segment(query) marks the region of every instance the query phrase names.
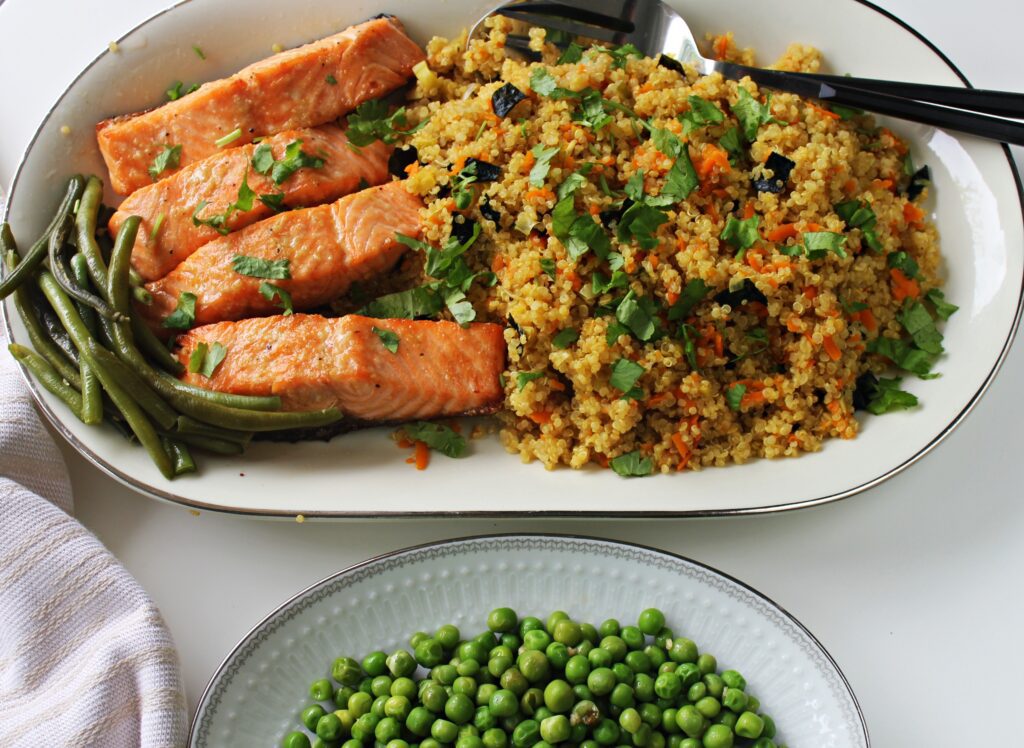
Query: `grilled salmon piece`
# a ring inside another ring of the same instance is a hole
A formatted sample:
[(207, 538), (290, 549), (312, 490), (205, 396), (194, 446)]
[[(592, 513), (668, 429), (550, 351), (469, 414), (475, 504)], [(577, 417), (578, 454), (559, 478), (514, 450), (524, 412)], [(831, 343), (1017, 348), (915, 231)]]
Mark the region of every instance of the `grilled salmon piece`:
[[(113, 237), (128, 216), (137, 215), (143, 218), (132, 254), (133, 266), (146, 281), (162, 278), (202, 245), (220, 236), (216, 228), (193, 222), (193, 214), (201, 203), (207, 203), (198, 216), (202, 218), (224, 214), (238, 199), (243, 178), (257, 195), (282, 195), (283, 206), (293, 208), (333, 201), (364, 186), (381, 184), (388, 179), (388, 158), (392, 148), (379, 141), (357, 150), (351, 147), (342, 129), (334, 125), (284, 131), (261, 141), (270, 147), (275, 160), (284, 160), (287, 145), (301, 140), (303, 152), (324, 160), (321, 168), (301, 168), (277, 186), (270, 177), (254, 172), (251, 163), (256, 144), (224, 150), (190, 165), (171, 176), (137, 190), (124, 200), (107, 225)], [(275, 213), (272, 209), (256, 198), (251, 210), (232, 212), (226, 223), (226, 229), (238, 230)]]
[[(396, 232), (416, 237), (421, 233), (420, 209), (423, 203), (404, 188), (403, 182), (395, 182), (350, 194), (333, 203), (284, 213), (251, 225), (239, 231), (208, 242), (160, 280), (145, 285), (152, 295), (152, 303), (138, 308), (155, 327), (174, 310), (183, 291), (196, 295), (195, 325), (280, 312), (280, 307), (262, 296), (258, 288), (266, 280), (290, 293), (296, 311), (325, 304), (345, 293), (353, 282), (365, 279), (391, 268), (407, 248), (396, 240)], [(288, 279), (253, 277), (236, 271), (233, 260), (238, 256), (269, 261), (287, 261)]]
[[(284, 410), (303, 411), (336, 406), (350, 417), (367, 421), (401, 421), (490, 411), (502, 400), (503, 392), (499, 379), (505, 364), (506, 346), (501, 325), (477, 322), (464, 328), (453, 322), (417, 321), (401, 319), (376, 319), (353, 315), (329, 319), (318, 315), (296, 314), (213, 324), (195, 329), (180, 337), (179, 358), (185, 365), (198, 343), (219, 343), (227, 348), (226, 356), (210, 377), (188, 372), (182, 378), (190, 384), (214, 390), (238, 394), (281, 396)], [(374, 328), (397, 335), (397, 350), (392, 354)]]
[[(217, 152), (216, 140), (239, 129), (242, 135), (233, 143), (241, 146), (256, 137), (326, 123), (354, 109), (359, 104), (395, 90), (407, 81), (414, 65), (425, 58), (422, 49), (406, 35), (398, 19), (387, 17), (368, 21), (316, 42), (288, 50), (251, 65), (231, 77), (203, 84), (197, 91), (146, 112), (113, 118), (97, 124), (97, 141), (109, 171), (113, 190), (125, 195), (154, 181), (147, 171), (165, 147), (181, 146), (177, 169)], [(160, 176), (172, 174), (174, 168), (164, 171)]]

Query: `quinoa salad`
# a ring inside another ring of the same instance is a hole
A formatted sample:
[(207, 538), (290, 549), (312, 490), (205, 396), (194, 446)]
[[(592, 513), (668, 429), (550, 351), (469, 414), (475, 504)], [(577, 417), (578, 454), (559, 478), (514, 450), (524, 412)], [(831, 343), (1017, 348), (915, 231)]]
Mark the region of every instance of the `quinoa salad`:
[[(543, 28), (528, 31), (538, 62), (525, 61), (505, 47), (514, 22), (495, 17), (483, 38), (432, 39), (416, 72), (416, 85), (399, 114), (412, 130), (391, 160), (425, 202), (423, 240), (375, 294), (391, 290), (370, 305), (383, 317), (390, 307), (416, 307), (423, 292), (441, 293), (452, 318), (504, 322), (508, 354), (499, 437), (509, 451), (548, 467), (600, 465), (627, 477), (741, 463), (756, 457), (789, 457), (820, 449), (827, 438), (855, 439), (861, 417), (919, 405), (889, 370), (928, 378), (943, 349), (937, 326), (957, 309), (943, 298), (937, 231), (920, 205), (928, 193), (928, 167), (915, 168), (906, 142), (862, 112), (759, 89), (752, 81), (699, 75), (669, 57), (647, 58), (628, 45), (617, 49), (547, 44)], [(823, 64), (819, 51), (793, 43), (772, 68), (813, 73)], [(755, 55), (726, 34), (710, 39), (716, 57), (752, 65)]]

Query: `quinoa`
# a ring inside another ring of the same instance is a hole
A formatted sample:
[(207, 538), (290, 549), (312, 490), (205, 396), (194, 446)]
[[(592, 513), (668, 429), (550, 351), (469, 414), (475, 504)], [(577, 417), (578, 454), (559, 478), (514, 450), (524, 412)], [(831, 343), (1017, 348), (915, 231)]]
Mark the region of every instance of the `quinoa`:
[[(899, 317), (904, 295), (918, 296), (939, 285), (940, 260), (936, 231), (905, 193), (907, 143), (863, 114), (847, 119), (794, 95), (759, 90), (749, 79), (734, 81), (673, 69), (649, 58), (586, 50), (578, 62), (555, 64), (561, 52), (533, 28), (529, 38), (543, 61), (529, 64), (507, 53), (505, 43), (512, 22), (496, 18), (485, 40), (433, 39), (407, 106), (411, 121), (426, 124), (411, 137), (421, 164), (409, 170), (408, 188), (424, 198), (424, 240), (436, 246), (446, 243), (455, 224), (472, 219), (482, 231), (465, 258), (473, 272), (495, 274), (494, 286), (476, 282), (467, 293), (479, 320), (505, 323), (508, 348), (500, 437), (505, 447), (525, 460), (579, 468), (636, 451), (661, 473), (818, 451), (826, 438), (852, 439), (859, 431), (852, 398), (860, 375), (883, 371), (889, 362), (865, 349), (870, 338), (901, 336)], [(701, 181), (684, 200), (662, 207), (666, 215), (650, 248), (616, 238), (615, 213), (621, 218), (623, 188), (636, 176), (647, 195), (659, 195), (674, 159), (653, 145), (650, 128), (664, 129), (683, 143)], [(598, 293), (594, 276), (608, 278), (614, 269), (591, 250), (574, 259), (552, 229), (557, 188), (574, 172), (586, 177), (575, 194), (575, 211), (599, 222), (626, 277), (622, 286)], [(531, 89), (531, 75), (542, 66), (563, 89), (600, 91), (610, 120), (598, 129), (574, 118), (579, 100), (539, 95)], [(653, 304), (662, 333), (647, 341), (617, 330), (611, 308), (628, 292)], [(769, 103), (770, 118), (726, 162), (721, 139), (740, 123), (735, 112), (743, 88), (757, 104)], [(471, 158), (500, 166), (500, 179), (472, 185), (473, 203), (458, 211), (450, 194), (454, 177)], [(793, 252), (808, 232), (833, 232), (845, 236), (845, 258), (833, 251), (814, 259)], [(847, 226), (834, 205), (859, 200), (876, 216), (871, 248), (864, 231)], [(758, 217), (757, 241), (743, 253), (721, 237), (728, 221)], [(776, 177), (765, 164), (773, 152), (796, 163), (782, 192), (758, 191), (753, 180)], [(822, 58), (813, 48), (792, 44), (774, 68), (815, 72)], [(691, 96), (699, 96), (723, 113), (723, 119), (686, 132), (679, 117), (692, 109)], [(502, 119), (491, 110), (491, 95), (508, 82), (527, 95)], [(682, 320), (667, 320), (668, 312), (696, 279), (708, 290)], [(717, 56), (750, 64), (755, 57), (726, 34), (712, 41)], [(535, 146), (557, 149), (541, 187), (529, 184)], [(611, 383), (613, 368), (622, 359), (643, 367), (629, 394)], [(890, 252), (905, 251), (920, 267), (915, 280), (906, 282), (886, 262)], [(422, 260), (415, 254), (388, 283), (423, 283)], [(578, 340), (558, 349), (554, 337), (571, 327)]]

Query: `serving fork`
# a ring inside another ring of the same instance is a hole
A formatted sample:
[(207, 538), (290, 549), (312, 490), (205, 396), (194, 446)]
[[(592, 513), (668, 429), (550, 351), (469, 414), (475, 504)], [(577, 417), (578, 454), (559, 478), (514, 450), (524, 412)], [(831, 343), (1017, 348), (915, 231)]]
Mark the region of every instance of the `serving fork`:
[[(795, 73), (752, 67), (704, 57), (687, 23), (677, 12), (658, 0), (514, 0), (497, 6), (477, 22), (470, 34), (470, 39), (480, 31), (486, 18), (498, 14), (561, 33), (558, 42), (561, 47), (576, 39), (619, 46), (630, 43), (647, 56), (663, 55), (670, 60), (693, 67), (701, 74), (719, 73), (726, 79), (749, 77), (757, 84), (838, 105), (860, 109), (1018, 145), (1024, 145), (1024, 123), (1007, 118), (1024, 118), (1024, 94), (821, 74)], [(508, 41), (509, 47), (528, 53), (528, 38), (514, 35)]]

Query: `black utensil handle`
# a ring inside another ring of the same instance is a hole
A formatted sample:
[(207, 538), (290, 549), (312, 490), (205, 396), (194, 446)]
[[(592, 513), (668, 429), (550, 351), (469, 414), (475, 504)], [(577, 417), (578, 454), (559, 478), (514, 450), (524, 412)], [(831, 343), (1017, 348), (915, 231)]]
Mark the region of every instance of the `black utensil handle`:
[(875, 92), (866, 91), (844, 84), (831, 85), (811, 76), (798, 76), (787, 72), (762, 69), (717, 62), (714, 68), (728, 78), (735, 79), (748, 76), (757, 83), (810, 98), (816, 98), (826, 102), (864, 109), (872, 112), (975, 135), (1016, 145), (1024, 145), (1024, 123)]

